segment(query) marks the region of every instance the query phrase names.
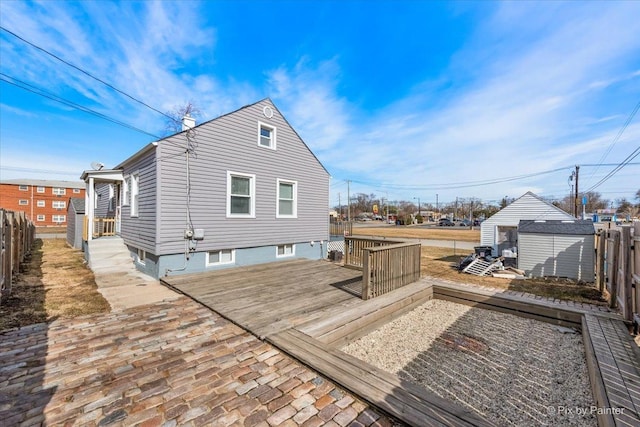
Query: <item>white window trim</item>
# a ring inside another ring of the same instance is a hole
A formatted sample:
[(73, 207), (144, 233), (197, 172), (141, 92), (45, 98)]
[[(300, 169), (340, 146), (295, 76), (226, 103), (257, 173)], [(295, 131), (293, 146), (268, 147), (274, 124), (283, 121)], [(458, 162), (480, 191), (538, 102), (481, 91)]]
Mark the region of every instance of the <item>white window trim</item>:
[(39, 186), (37, 188), (37, 193), (45, 193), (46, 190), (45, 187)]
[(66, 203), (65, 201), (61, 201), (55, 200), (53, 201), (52, 202), (52, 208), (57, 209), (62, 209), (66, 208)]
[(19, 191), (26, 191), (24, 192), (28, 191), (29, 187), (28, 185), (19, 185)]
[[(206, 254), (206, 267), (213, 266), (228, 265), (235, 264), (236, 260), (236, 251), (235, 249), (220, 249), (222, 250), (207, 251)], [(211, 262), (210, 259), (210, 253), (213, 252), (229, 251), (230, 250), (231, 252), (231, 261), (227, 261)]]
[[(227, 183), (226, 206), (226, 218), (255, 218), (256, 187), (256, 178), (255, 174), (248, 174), (230, 171), (227, 171)], [(250, 214), (231, 214), (231, 189), (232, 177), (250, 178)]]
[[(131, 181), (130, 202), (130, 217), (139, 217), (140, 203), (139, 197), (139, 193), (140, 177), (138, 172), (132, 173), (130, 177)], [(134, 204), (134, 197), (138, 196), (137, 202)]]
[[(257, 142), (259, 147), (265, 148), (267, 149), (276, 150), (277, 142), (277, 130), (275, 126), (259, 121), (258, 124), (258, 137)], [(271, 143), (268, 147), (261, 144), (261, 131), (262, 127), (270, 129), (272, 133), (271, 139)]]
[(53, 187), (52, 190), (52, 194), (60, 196), (62, 195), (66, 195), (66, 190), (65, 188), (57, 187)]
[[(297, 218), (297, 205), (298, 195), (297, 191), (298, 185), (297, 181), (281, 179), (277, 178), (276, 205), (276, 218)], [(280, 196), (280, 185), (281, 183), (285, 184), (289, 184), (293, 185), (293, 214), (290, 215), (286, 214), (280, 214), (279, 210), (280, 204), (279, 206)]]
[(37, 200), (37, 207), (46, 207), (46, 201), (44, 200)]
[(79, 189), (73, 189), (73, 193), (76, 194), (80, 194), (81, 192), (81, 190)]
[(25, 206), (29, 205), (29, 200), (27, 199), (19, 199), (18, 203), (20, 207), (21, 206)]
[(145, 265), (146, 263), (146, 251), (142, 249), (138, 248), (136, 254), (136, 262), (141, 265)]
[(36, 221), (41, 222), (45, 221), (46, 220), (46, 216), (42, 214), (39, 214), (38, 216), (37, 214)]
[[(66, 215), (52, 215), (52, 222), (59, 223), (66, 223)], [(62, 218), (62, 220), (56, 220), (56, 216), (58, 218)]]
[(130, 175), (124, 177), (124, 180), (122, 188), (122, 206), (128, 206), (130, 205), (129, 194), (129, 187), (131, 184), (131, 179)]
[[(290, 244), (285, 244), (277, 245), (276, 248), (276, 258), (282, 258), (291, 257), (295, 256), (295, 253), (296, 245), (292, 243)], [(282, 255), (278, 254), (278, 248), (281, 246), (291, 246), (292, 250), (293, 251), (289, 254), (286, 254), (286, 253)]]

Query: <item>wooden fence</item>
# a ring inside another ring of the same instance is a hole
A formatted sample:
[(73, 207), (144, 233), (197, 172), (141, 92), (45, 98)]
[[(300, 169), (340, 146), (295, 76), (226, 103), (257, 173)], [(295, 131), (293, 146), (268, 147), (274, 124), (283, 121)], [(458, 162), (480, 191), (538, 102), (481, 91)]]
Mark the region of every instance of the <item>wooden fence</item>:
[(33, 223), (25, 217), (24, 212), (16, 212), (0, 209), (0, 299), (7, 296), (11, 293), (13, 278), (20, 272), (20, 264), (25, 261), (25, 257), (29, 254), (33, 246), (35, 239), (35, 227)]
[(330, 232), (330, 236), (348, 236), (352, 235), (353, 231), (353, 222), (329, 222)]
[(420, 275), (421, 244), (417, 243), (377, 238), (345, 236), (345, 266), (363, 270), (362, 298), (366, 300), (387, 293), (418, 280)]
[(619, 309), (625, 320), (630, 321), (640, 322), (640, 222), (636, 222), (631, 226), (624, 226), (617, 229), (608, 229), (599, 231), (596, 236), (596, 282), (601, 292), (607, 291), (610, 307)]

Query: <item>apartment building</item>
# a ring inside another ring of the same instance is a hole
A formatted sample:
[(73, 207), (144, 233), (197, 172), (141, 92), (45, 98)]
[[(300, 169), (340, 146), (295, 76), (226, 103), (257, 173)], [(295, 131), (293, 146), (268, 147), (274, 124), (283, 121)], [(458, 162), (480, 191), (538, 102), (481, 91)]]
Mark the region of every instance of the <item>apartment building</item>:
[(67, 209), (70, 198), (84, 198), (85, 192), (85, 183), (81, 181), (61, 181), (49, 180), (18, 179), (0, 181), (0, 208), (23, 213), (39, 227), (52, 226), (67, 226)]

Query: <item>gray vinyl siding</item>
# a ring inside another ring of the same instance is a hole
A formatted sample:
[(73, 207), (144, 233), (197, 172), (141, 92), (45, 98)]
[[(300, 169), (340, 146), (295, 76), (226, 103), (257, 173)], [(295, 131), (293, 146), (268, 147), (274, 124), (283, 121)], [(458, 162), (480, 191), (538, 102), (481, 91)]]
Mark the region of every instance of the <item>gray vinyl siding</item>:
[(97, 195), (97, 205), (96, 203), (94, 214), (96, 218), (106, 218), (109, 214), (109, 184), (105, 183), (96, 183), (95, 186), (95, 191)]
[(534, 277), (554, 276), (571, 278), (588, 282), (594, 282), (594, 236), (577, 236), (521, 233), (519, 237), (518, 267)]
[[(151, 254), (156, 254), (157, 196), (157, 171), (155, 150), (151, 150), (123, 163), (123, 175), (125, 180), (136, 172), (139, 176), (138, 217), (131, 217), (131, 203), (123, 201), (121, 212), (121, 236), (126, 244), (132, 247), (143, 249)], [(129, 201), (132, 196), (129, 192)]]
[(517, 227), (520, 220), (541, 220), (545, 219), (566, 220), (571, 220), (576, 219), (569, 214), (539, 198), (532, 193), (528, 192), (515, 201), (481, 223), (481, 245), (486, 246), (493, 246), (495, 252), (496, 248), (496, 235), (497, 227)]
[[(193, 143), (195, 152), (190, 156), (189, 164), (191, 189), (189, 208), (193, 229), (204, 229), (205, 239), (197, 243), (197, 252), (224, 249), (235, 249), (328, 239), (328, 217), (329, 177), (327, 172), (268, 99), (195, 127)], [(185, 149), (188, 143), (184, 132), (159, 142), (157, 149), (160, 180), (159, 203), (162, 207), (158, 235), (158, 255), (184, 252), (184, 231), (187, 226), (186, 163)], [(227, 171), (255, 175), (255, 218), (227, 218)], [(276, 218), (277, 200), (277, 179), (297, 181), (297, 218)], [(258, 121), (276, 128), (276, 150), (258, 146)], [(264, 106), (272, 107), (274, 113), (271, 120), (263, 115)]]

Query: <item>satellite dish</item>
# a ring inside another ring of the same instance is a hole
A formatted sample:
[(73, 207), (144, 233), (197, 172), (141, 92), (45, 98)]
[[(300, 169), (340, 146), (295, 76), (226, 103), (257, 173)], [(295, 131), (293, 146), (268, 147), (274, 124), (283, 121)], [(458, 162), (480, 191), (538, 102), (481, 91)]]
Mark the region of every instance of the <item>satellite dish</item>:
[(98, 171), (103, 169), (105, 165), (104, 164), (100, 162), (95, 161), (91, 163), (91, 166), (93, 170), (97, 170)]

